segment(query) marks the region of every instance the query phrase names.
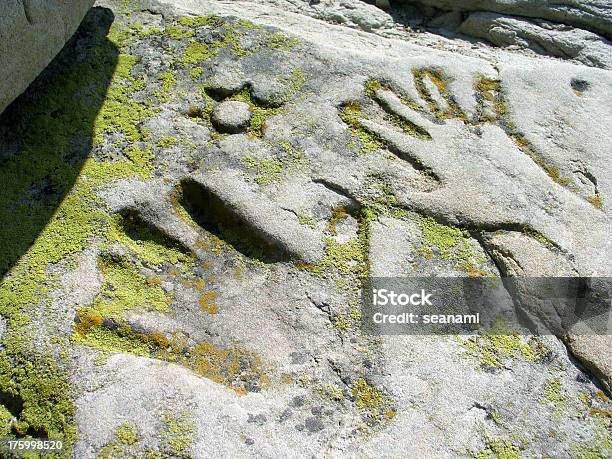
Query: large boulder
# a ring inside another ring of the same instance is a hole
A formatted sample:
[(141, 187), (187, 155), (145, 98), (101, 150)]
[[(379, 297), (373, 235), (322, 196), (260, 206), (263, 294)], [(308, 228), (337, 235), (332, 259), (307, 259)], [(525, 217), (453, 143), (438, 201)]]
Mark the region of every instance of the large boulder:
[(460, 2), (453, 0), (401, 0), (402, 3), (424, 5), (450, 11), (487, 11), (526, 17), (546, 19), (594, 31), (610, 38), (612, 37), (612, 5), (609, 0), (464, 0)]
[(16, 98), (21, 94), (58, 53), (76, 30), (85, 14), (93, 4), (95, 0), (3, 0), (0, 4), (0, 113)]
[(476, 12), (470, 14), (458, 29), (461, 33), (485, 39), (499, 46), (518, 46), (532, 49), (539, 53), (574, 59), (587, 65), (603, 68), (612, 68), (612, 43), (598, 35), (588, 31), (557, 23), (541, 20), (529, 20), (517, 17), (485, 12)]

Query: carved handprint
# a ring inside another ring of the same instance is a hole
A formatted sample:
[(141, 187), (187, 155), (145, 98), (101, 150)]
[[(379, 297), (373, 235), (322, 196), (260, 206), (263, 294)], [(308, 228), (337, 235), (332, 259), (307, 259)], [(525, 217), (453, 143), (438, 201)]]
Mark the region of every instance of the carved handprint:
[(358, 126), (398, 156), (439, 179), (439, 186), (430, 191), (420, 191), (398, 187), (394, 190), (400, 205), (468, 228), (490, 230), (528, 231), (539, 233), (563, 251), (574, 256), (579, 272), (589, 271), (589, 266), (598, 266), (592, 259), (594, 251), (599, 256), (610, 251), (605, 229), (611, 227), (610, 222), (604, 213), (566, 188), (555, 175), (530, 153), (528, 144), (521, 144), (521, 138), (505, 131), (502, 125), (497, 125), (493, 116), (470, 123), (458, 108), (444, 112), (433, 110), (435, 101), (424, 99), (428, 108), (424, 110), (409, 102), (399, 93), (384, 85), (370, 86), (368, 94), (388, 115), (382, 122), (362, 117), (355, 117)]

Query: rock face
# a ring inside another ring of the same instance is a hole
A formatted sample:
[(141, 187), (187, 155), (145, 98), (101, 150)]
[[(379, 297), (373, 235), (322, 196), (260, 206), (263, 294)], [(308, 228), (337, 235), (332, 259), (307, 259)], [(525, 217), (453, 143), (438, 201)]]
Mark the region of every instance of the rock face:
[(95, 0), (4, 0), (0, 5), (0, 113), (18, 96), (25, 90), (28, 86), (52, 60), (74, 33), (86, 13), (93, 4)]
[(402, 0), (402, 3), (425, 5), (446, 10), (473, 11), (486, 11), (532, 18), (541, 18), (582, 28), (596, 32), (612, 39), (612, 4), (607, 0), (465, 0), (461, 1), (449, 0)]
[(495, 13), (485, 13), (479, 12), (470, 14), (466, 20), (459, 26), (458, 31), (465, 34), (486, 39), (496, 45), (504, 47), (513, 45), (532, 49), (541, 54), (547, 54), (564, 58), (574, 59), (587, 65), (603, 68), (612, 68), (612, 42), (594, 33), (564, 25), (541, 20), (537, 21), (530, 21), (517, 17), (500, 15)]
[(143, 1), (99, 0), (65, 50), (0, 121), (0, 436), (62, 438), (72, 457), (373, 457), (610, 457), (609, 338), (569, 329), (561, 312), (537, 308), (540, 298), (507, 290), (500, 297), (522, 314), (552, 327), (537, 335), (515, 321), (500, 322), (492, 333), (379, 336), (362, 329), (361, 288), (370, 276), (482, 278), (553, 276), (566, 277), (612, 276), (612, 165), (610, 161), (612, 88), (611, 71), (469, 42), (467, 47), (448, 39), (443, 50), (427, 34), (389, 38), (288, 12), (283, 0), (222, 2), (202, 0)]

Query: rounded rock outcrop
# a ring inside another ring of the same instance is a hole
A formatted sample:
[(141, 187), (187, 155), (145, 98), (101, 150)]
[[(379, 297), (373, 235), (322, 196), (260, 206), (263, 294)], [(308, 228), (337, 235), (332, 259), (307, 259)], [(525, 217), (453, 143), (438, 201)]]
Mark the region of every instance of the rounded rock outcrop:
[(212, 121), (215, 128), (224, 133), (238, 133), (243, 131), (248, 127), (251, 117), (251, 112), (248, 104), (240, 101), (225, 101), (216, 106), (212, 113)]

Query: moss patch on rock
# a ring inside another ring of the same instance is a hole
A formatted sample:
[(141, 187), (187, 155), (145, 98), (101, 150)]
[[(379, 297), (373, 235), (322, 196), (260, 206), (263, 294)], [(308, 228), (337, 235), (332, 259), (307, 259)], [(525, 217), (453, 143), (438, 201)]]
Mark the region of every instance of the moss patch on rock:
[[(457, 118), (463, 121), (467, 121), (467, 116), (461, 109), (456, 102), (448, 89), (448, 82), (441, 70), (433, 68), (420, 68), (413, 70), (413, 75), (416, 88), (422, 99), (426, 101), (432, 114), (440, 119)], [(427, 86), (426, 80), (430, 82), (433, 88), (435, 88), (446, 103), (447, 107), (441, 107), (436, 100)]]
[(370, 153), (387, 147), (387, 142), (377, 134), (365, 128), (360, 121), (364, 116), (362, 107), (360, 103), (356, 101), (350, 101), (343, 105), (340, 113), (340, 117), (347, 125), (351, 133), (359, 139), (361, 153)]
[[(462, 270), (472, 277), (487, 275), (487, 273), (478, 268), (486, 261), (484, 256), (476, 251), (470, 237), (469, 233), (456, 227), (449, 226), (439, 223), (430, 217), (421, 217), (416, 220), (422, 232), (422, 246), (419, 252), (427, 258), (432, 258), (436, 256), (441, 259), (454, 262), (457, 268)], [(438, 254), (435, 256), (434, 248)]]
[(466, 349), (469, 354), (478, 359), (482, 366), (486, 368), (502, 368), (508, 359), (520, 359), (530, 362), (540, 362), (549, 352), (548, 348), (536, 338), (525, 339), (517, 333), (497, 334), (493, 332), (486, 334), (473, 336), (466, 339), (460, 339), (460, 344)]
[(519, 459), (521, 452), (521, 448), (505, 438), (501, 437), (496, 438), (486, 432), (484, 434), (484, 439), (485, 447), (476, 453), (474, 455), (475, 459)]

